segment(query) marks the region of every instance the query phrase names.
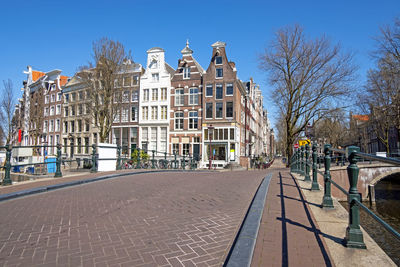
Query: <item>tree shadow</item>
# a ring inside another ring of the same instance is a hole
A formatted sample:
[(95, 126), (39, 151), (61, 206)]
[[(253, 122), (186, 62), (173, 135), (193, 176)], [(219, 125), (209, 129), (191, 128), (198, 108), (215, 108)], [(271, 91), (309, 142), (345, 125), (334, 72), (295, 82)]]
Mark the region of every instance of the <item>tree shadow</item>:
[[(296, 198), (295, 198), (287, 196), (283, 196), (284, 198), (297, 201), (299, 202), (303, 202), (304, 201)], [(307, 201), (304, 202), (307, 203), (307, 204), (315, 206), (321, 208), (321, 204), (314, 203)], [(276, 195), (279, 197), (281, 197), (281, 195)]]
[[(287, 223), (301, 227), (309, 231), (313, 232), (325, 262), (325, 266), (332, 266), (332, 263), (329, 257), (329, 255), (324, 245), (320, 236), (321, 235), (330, 239), (339, 244), (343, 244), (343, 239), (323, 233), (316, 227), (313, 221), (309, 210), (306, 204), (317, 205), (314, 203), (309, 203), (305, 200), (297, 183), (293, 176), (291, 176), (295, 184), (301, 200), (287, 196), (285, 196), (283, 191), (282, 174), (283, 173), (279, 172), (280, 183), (280, 192), (279, 196), (281, 201), (281, 218), (276, 218), (282, 222), (282, 266), (288, 266), (288, 251), (287, 228)], [(286, 218), (285, 204), (285, 199), (290, 199), (298, 201), (302, 203), (305, 211), (306, 215), (311, 227), (309, 227), (294, 221)]]

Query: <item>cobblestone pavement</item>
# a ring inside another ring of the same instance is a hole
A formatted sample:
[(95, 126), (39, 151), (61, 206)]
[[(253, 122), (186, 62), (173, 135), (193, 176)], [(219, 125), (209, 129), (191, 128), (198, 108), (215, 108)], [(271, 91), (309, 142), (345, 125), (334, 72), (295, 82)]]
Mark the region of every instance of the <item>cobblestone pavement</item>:
[(317, 205), (314, 203), (306, 203), (299, 187), (287, 169), (274, 163), (273, 169), (269, 170), (273, 172), (268, 192), (258, 235), (251, 265), (252, 267), (275, 266), (334, 266), (321, 233), (308, 205)]
[(235, 172), (155, 173), (131, 175), (62, 189), (7, 201), (0, 203), (0, 266), (221, 266), (228, 252), (249, 205), (266, 171), (239, 171)]

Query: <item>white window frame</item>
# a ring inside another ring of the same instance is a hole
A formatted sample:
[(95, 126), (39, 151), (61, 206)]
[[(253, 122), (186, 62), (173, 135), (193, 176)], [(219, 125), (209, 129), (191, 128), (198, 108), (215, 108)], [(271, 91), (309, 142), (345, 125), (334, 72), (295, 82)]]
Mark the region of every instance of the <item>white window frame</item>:
[[(197, 88), (189, 88), (189, 105), (198, 105), (199, 103), (199, 89)], [(192, 90), (197, 90), (197, 92), (196, 93), (192, 93)], [(192, 100), (197, 99), (197, 101), (195, 102)]]
[[(183, 106), (184, 104), (184, 89), (182, 88), (177, 88), (179, 89), (175, 89), (175, 106)], [(178, 91), (183, 93), (181, 93), (177, 94)], [(178, 100), (179, 98), (179, 102)]]

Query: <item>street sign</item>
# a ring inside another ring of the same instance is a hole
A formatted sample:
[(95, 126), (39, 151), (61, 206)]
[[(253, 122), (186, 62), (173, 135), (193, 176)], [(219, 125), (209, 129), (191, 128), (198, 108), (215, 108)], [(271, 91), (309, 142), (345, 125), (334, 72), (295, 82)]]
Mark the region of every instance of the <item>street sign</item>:
[(297, 143), (295, 143), (294, 146), (294, 148), (299, 148), (299, 144)]
[(308, 139), (306, 140), (299, 140), (299, 145), (302, 146), (306, 146), (304, 145), (309, 144), (312, 142)]

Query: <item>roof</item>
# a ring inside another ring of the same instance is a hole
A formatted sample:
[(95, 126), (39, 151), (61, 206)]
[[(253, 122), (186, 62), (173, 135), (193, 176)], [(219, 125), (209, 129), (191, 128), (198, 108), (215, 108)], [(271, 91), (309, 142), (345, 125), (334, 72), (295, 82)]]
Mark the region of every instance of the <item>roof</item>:
[(226, 45), (226, 43), (221, 41), (219, 41), (215, 42), (213, 45), (212, 43), (212, 47), (225, 47)]
[(64, 86), (68, 81), (68, 78), (70, 77), (64, 76), (61, 75), (60, 78), (60, 86)]
[(33, 71), (32, 69), (32, 82), (34, 82), (40, 78), (41, 77), (45, 75), (45, 73), (40, 71)]
[(352, 115), (352, 118), (356, 120), (363, 121), (369, 121), (369, 116), (367, 115)]
[(164, 52), (164, 49), (163, 49), (159, 47), (152, 47), (154, 48), (149, 48), (151, 49), (147, 50), (147, 53), (158, 52)]
[(189, 41), (187, 40), (185, 48), (181, 50), (181, 52), (183, 55), (186, 54), (192, 54), (193, 52), (194, 51), (189, 48)]

